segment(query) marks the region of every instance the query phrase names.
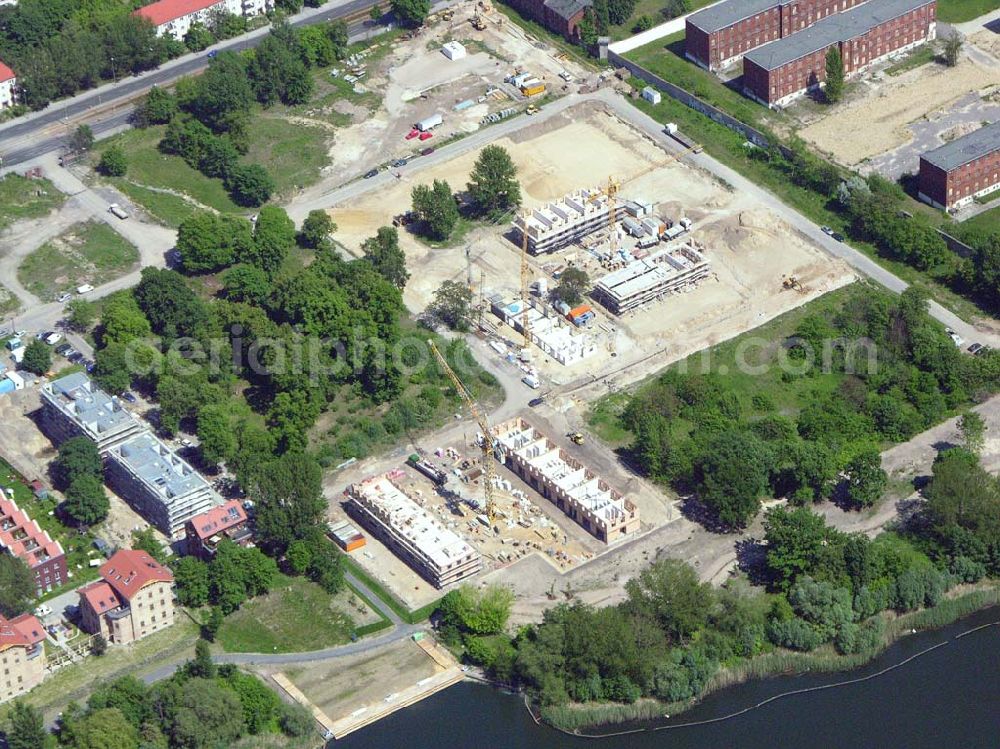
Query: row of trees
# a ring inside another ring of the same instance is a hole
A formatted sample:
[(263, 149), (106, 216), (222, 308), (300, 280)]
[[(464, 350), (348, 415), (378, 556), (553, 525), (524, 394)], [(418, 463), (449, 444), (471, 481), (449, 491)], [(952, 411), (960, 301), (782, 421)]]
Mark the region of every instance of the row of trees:
[(7, 744), (11, 749), (38, 749), (55, 746), (71, 749), (138, 749), (142, 747), (156, 747), (160, 749), (213, 749), (231, 744), (249, 736), (265, 736), (279, 733), (302, 741), (315, 731), (311, 713), (297, 703), (283, 703), (275, 692), (256, 676), (240, 671), (233, 665), (214, 666), (204, 641), (199, 641), (194, 658), (168, 679), (149, 687), (134, 676), (126, 676), (101, 686), (90, 695), (85, 707), (73, 702), (61, 713), (53, 742), (40, 711), (27, 703), (16, 701), (8, 714), (5, 725)]
[[(720, 374), (682, 374), (672, 368), (629, 398), (619, 420), (635, 436), (628, 453), (635, 465), (647, 475), (673, 484), (679, 491), (695, 493), (722, 525), (740, 527), (755, 516), (763, 496), (787, 497), (798, 503), (818, 501), (841, 492), (845, 499), (860, 507), (875, 503), (887, 483), (878, 456), (879, 442), (899, 442), (939, 421), (946, 412), (996, 389), (1000, 360), (991, 352), (981, 357), (964, 357), (926, 311), (926, 299), (912, 288), (897, 297), (862, 286), (837, 311), (805, 316), (783, 347), (792, 362), (813, 362), (804, 365), (801, 374), (771, 372), (762, 376), (787, 380), (836, 375), (838, 387), (809, 392), (797, 415), (783, 414), (765, 393), (746, 397)], [(821, 358), (830, 347), (829, 374), (821, 374)], [(877, 351), (877, 366), (870, 367), (867, 356)], [(853, 343), (831, 346), (840, 339)]]

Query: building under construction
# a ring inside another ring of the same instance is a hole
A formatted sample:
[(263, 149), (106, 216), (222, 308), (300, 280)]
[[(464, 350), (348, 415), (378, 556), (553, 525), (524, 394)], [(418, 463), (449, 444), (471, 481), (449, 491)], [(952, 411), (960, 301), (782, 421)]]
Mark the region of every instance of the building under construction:
[(373, 477), (348, 487), (346, 493), (350, 500), (348, 508), (355, 517), (423, 577), (436, 587), (441, 588), (460, 581), (479, 572), (481, 568), (481, 555), (457, 534), (432, 517), (422, 506), (393, 483), (390, 474)]
[(527, 483), (544, 497), (552, 502), (568, 516), (601, 541), (612, 543), (638, 531), (640, 524), (638, 507), (609, 486), (605, 481), (523, 419), (517, 418), (502, 423), (493, 427), (493, 432), (503, 449), (504, 462)]
[(489, 299), (492, 311), (499, 318), (522, 334), (526, 305), (531, 341), (535, 346), (560, 364), (571, 365), (581, 361), (596, 353), (598, 347), (594, 337), (577, 329), (562, 316), (549, 315), (519, 299), (505, 298), (498, 294)]
[(695, 284), (705, 278), (710, 270), (710, 263), (693, 240), (689, 239), (682, 244), (670, 246), (647, 257), (629, 262), (626, 266), (607, 275), (598, 280), (592, 293), (593, 297), (614, 314), (622, 314), (659, 299), (664, 295), (680, 291)]
[(544, 206), (531, 209), (514, 220), (513, 227), (519, 243), (523, 243), (523, 237), (527, 234), (529, 252), (536, 255), (556, 251), (573, 243), (583, 237), (608, 226), (612, 202), (603, 189), (582, 189)]

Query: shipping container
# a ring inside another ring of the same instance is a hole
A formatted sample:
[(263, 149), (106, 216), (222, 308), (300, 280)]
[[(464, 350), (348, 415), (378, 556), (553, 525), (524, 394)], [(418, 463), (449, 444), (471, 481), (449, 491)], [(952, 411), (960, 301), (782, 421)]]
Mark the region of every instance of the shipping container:
[(415, 128), (422, 132), (427, 132), (443, 123), (443, 118), (441, 114), (434, 114), (416, 123)]

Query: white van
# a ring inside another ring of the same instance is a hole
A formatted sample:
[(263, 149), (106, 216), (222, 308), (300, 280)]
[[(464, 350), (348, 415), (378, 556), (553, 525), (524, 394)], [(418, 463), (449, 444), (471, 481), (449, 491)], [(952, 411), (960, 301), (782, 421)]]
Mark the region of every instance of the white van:
[(540, 386), (540, 381), (536, 376), (532, 375), (527, 375), (522, 378), (522, 382), (532, 389), (538, 389)]

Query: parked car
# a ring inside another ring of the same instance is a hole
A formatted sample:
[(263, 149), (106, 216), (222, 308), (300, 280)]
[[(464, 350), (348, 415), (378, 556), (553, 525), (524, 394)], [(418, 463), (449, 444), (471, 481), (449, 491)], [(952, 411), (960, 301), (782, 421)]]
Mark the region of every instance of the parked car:
[(542, 405), (545, 401), (544, 397), (538, 397), (532, 399), (528, 401), (528, 406), (533, 408)]
[(832, 236), (832, 238), (839, 242), (844, 242), (846, 241), (846, 237), (842, 234), (838, 232), (834, 232), (831, 236)]
[(50, 332), (44, 340), (47, 345), (53, 346), (59, 342), (63, 338), (62, 334), (58, 332)]
[(137, 403), (137, 397), (129, 391), (126, 390), (121, 393), (121, 398), (131, 403)]
[(406, 158), (401, 158), (393, 161), (391, 164), (392, 167), (396, 168), (404, 166), (409, 162)]
[(218, 54), (218, 50), (212, 50), (207, 53), (207, 57), (211, 59), (216, 57)]
[(974, 342), (968, 347), (967, 351), (974, 355), (978, 353), (983, 347), (982, 343)]
[(431, 154), (433, 153), (435, 149), (433, 147), (429, 147), (422, 150), (421, 153), (422, 156), (426, 156)]
[(49, 336), (53, 334), (53, 331), (44, 331), (40, 332), (35, 336), (37, 340), (45, 340)]
[(129, 219), (129, 215), (118, 203), (113, 203), (109, 205), (108, 212), (115, 216), (121, 220)]
[(379, 171), (376, 167), (375, 169), (372, 169), (363, 175), (365, 179), (371, 178), (377, 175)]
[(57, 298), (57, 303), (64, 303), (70, 300), (72, 295), (68, 292), (62, 292)]
[(950, 328), (946, 328), (945, 330), (948, 335), (953, 341), (955, 345), (960, 347), (965, 340), (953, 330)]
[(78, 353), (74, 348), (70, 347), (62, 354), (65, 358), (69, 359), (69, 357), (73, 355)]
[(74, 351), (74, 352), (65, 356), (72, 363), (79, 363), (83, 361), (85, 357), (82, 353), (78, 351)]
[(68, 343), (63, 343), (58, 346), (54, 349), (55, 353), (59, 355), (66, 356), (73, 350), (71, 345)]
[(821, 231), (825, 234), (832, 236), (834, 232), (832, 228), (828, 226), (821, 226)]

